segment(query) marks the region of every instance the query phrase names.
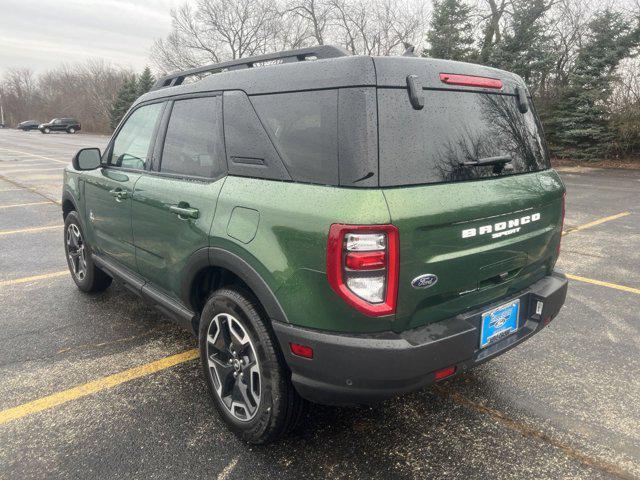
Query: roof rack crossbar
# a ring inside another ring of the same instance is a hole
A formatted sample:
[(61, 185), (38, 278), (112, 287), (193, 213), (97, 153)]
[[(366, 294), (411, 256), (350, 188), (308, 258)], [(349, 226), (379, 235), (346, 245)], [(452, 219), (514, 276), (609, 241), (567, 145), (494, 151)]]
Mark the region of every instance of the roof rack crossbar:
[(321, 59), (334, 58), (351, 55), (348, 52), (338, 47), (330, 45), (323, 45), (319, 46), (285, 51), (275, 53), (243, 58), (204, 66), (178, 72), (159, 78), (151, 90), (156, 90), (161, 88), (181, 85), (186, 78), (192, 76), (207, 73), (218, 73), (227, 70), (234, 70), (250, 68), (257, 66), (256, 64), (265, 63), (276, 61), (280, 63), (288, 63), (313, 59)]

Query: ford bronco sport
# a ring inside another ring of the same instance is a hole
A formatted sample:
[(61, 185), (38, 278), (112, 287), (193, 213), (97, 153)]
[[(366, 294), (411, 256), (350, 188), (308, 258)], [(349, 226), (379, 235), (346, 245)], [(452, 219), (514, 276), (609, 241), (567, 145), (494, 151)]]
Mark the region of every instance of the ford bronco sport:
[(526, 86), (517, 75), (483, 66), (425, 58), (352, 56), (335, 47), (323, 46), (233, 61), (182, 72), (160, 79), (154, 89), (137, 100), (120, 124), (102, 155), (98, 149), (81, 149), (65, 171), (63, 193), (66, 256), (74, 281), (83, 292), (103, 291), (115, 278), (198, 336), (203, 371), (217, 411), (234, 432), (249, 442), (266, 443), (287, 432), (298, 420), (305, 400), (338, 405), (376, 402), (457, 375), (504, 352), (537, 333), (556, 316), (566, 297), (567, 279), (553, 269), (559, 254), (564, 212), (564, 185), (550, 165), (542, 130)]

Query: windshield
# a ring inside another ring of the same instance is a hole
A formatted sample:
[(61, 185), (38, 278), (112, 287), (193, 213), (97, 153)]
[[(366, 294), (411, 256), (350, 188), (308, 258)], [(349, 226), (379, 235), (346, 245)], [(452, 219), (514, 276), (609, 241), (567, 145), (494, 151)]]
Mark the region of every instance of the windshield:
[[(449, 182), (487, 178), (542, 170), (549, 167), (548, 155), (538, 120), (529, 101), (529, 111), (524, 114), (519, 111), (515, 96), (510, 95), (462, 91), (424, 90), (424, 109), (415, 111), (409, 104), (406, 89), (379, 89), (378, 93), (380, 133), (380, 185), (385, 186)], [(478, 166), (473, 163), (500, 156), (502, 161), (495, 165)]]

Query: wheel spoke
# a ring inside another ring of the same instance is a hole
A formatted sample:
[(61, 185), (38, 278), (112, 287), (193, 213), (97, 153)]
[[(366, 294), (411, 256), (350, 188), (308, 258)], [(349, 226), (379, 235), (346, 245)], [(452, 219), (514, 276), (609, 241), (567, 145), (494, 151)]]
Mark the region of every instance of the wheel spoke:
[(223, 397), (229, 395), (229, 389), (232, 384), (231, 379), (233, 379), (233, 374), (234, 370), (232, 365), (213, 355), (208, 356), (209, 362), (209, 367), (215, 369), (218, 379), (220, 385), (216, 386), (220, 396)]
[(236, 383), (238, 383), (238, 390), (241, 395), (242, 399), (242, 403), (245, 408), (250, 415), (254, 413), (257, 407), (257, 405), (250, 396), (249, 390), (247, 385), (240, 381)]
[(215, 387), (216, 394), (230, 413), (238, 420), (247, 421), (254, 417), (257, 412), (260, 402), (261, 385), (260, 370), (255, 348), (247, 331), (241, 322), (228, 313), (222, 313), (215, 316), (209, 326), (206, 338), (206, 351), (211, 379)]

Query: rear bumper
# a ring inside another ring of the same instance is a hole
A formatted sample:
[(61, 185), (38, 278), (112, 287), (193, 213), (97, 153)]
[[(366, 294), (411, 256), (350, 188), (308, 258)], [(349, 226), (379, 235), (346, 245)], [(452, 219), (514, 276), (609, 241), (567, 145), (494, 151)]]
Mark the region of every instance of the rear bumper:
[[(563, 274), (555, 272), (514, 295), (470, 312), (402, 333), (386, 332), (371, 334), (335, 334), (301, 328), (274, 321), (273, 326), (288, 365), (292, 373), (292, 380), (299, 394), (309, 400), (319, 403), (337, 405), (372, 403), (400, 394), (416, 390), (435, 381), (435, 371), (455, 365), (456, 375), (476, 365), (502, 354), (541, 330), (556, 316), (565, 301), (568, 282)], [(520, 299), (521, 308), (518, 332), (484, 349), (479, 349), (480, 324), (482, 312), (516, 298)], [(314, 358), (310, 360), (292, 354), (289, 345), (290, 341), (313, 347)], [(535, 314), (538, 301), (544, 302), (541, 314)]]

